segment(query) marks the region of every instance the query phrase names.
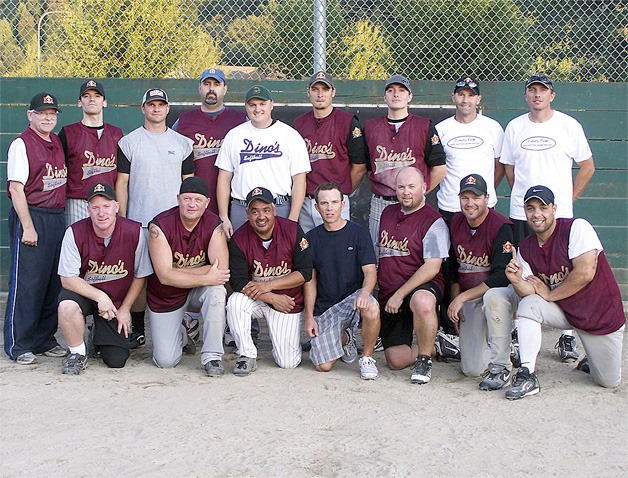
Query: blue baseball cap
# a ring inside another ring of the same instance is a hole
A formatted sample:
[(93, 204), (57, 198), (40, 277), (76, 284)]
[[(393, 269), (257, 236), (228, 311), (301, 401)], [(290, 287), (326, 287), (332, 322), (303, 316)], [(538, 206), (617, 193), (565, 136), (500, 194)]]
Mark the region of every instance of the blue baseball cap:
[(226, 76), (222, 70), (213, 68), (208, 69), (204, 70), (200, 77), (199, 83), (203, 83), (207, 79), (211, 78), (216, 80), (222, 83), (226, 83)]

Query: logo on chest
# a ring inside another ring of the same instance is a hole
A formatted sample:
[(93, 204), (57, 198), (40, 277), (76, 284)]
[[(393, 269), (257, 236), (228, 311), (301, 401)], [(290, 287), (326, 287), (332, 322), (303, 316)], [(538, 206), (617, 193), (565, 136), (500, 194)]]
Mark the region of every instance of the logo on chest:
[(396, 239), (395, 236), (390, 235), (387, 230), (382, 230), (379, 243), (380, 257), (393, 257), (410, 256), (410, 251), (408, 246), (409, 242), (407, 236), (402, 239)]
[(283, 153), (282, 153), (278, 141), (271, 145), (265, 145), (259, 144), (255, 145), (250, 139), (243, 139), (244, 147), (240, 152), (240, 164), (250, 163), (256, 161), (281, 157)]
[(84, 280), (90, 284), (104, 283), (121, 279), (127, 276), (129, 273), (125, 266), (125, 261), (120, 260), (115, 264), (107, 264), (104, 262), (99, 263), (93, 260), (88, 260), (88, 269), (85, 275)]
[(264, 265), (259, 261), (254, 259), (253, 262), (252, 281), (267, 281), (277, 279), (288, 275), (292, 272), (286, 261), (281, 261), (280, 265), (274, 266), (268, 265)]
[(412, 165), (412, 164), (416, 163), (416, 158), (414, 157), (412, 149), (408, 147), (405, 151), (400, 151), (388, 150), (385, 146), (378, 145), (376, 149), (379, 155), (375, 160), (375, 174)]
[(100, 157), (92, 151), (85, 150), (84, 155), (87, 160), (82, 166), (83, 174), (82, 178), (83, 180), (97, 175), (110, 172), (116, 170), (116, 158), (115, 154), (112, 154), (108, 157)]

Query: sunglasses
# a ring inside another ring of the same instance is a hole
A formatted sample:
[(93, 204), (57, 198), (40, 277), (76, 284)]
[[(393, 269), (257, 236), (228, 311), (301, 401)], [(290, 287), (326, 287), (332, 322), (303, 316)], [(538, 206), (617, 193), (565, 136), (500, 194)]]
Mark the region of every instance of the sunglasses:
[(456, 87), (462, 87), (467, 86), (471, 88), (475, 88), (479, 86), (478, 85), (475, 81), (469, 81), (461, 80), (456, 83)]
[(546, 75), (532, 75), (529, 79), (527, 83), (530, 84), (535, 82), (539, 82), (547, 84), (552, 85), (552, 82), (550, 78)]

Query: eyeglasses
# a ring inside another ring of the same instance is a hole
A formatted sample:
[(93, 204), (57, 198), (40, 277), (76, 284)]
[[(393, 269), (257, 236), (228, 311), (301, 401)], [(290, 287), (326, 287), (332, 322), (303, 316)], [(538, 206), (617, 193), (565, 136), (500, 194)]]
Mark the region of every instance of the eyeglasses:
[(34, 114), (41, 117), (55, 117), (59, 114), (58, 113), (57, 111), (51, 112), (33, 111)]
[(471, 88), (475, 88), (479, 86), (478, 85), (475, 81), (470, 80), (472, 81), (461, 80), (456, 83), (456, 87), (463, 87), (467, 86)]

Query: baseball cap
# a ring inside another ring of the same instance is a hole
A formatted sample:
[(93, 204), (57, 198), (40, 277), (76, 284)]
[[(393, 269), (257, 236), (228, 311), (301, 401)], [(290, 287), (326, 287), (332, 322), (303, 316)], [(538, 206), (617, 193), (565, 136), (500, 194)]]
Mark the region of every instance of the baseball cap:
[(245, 98), (245, 102), (248, 102), (251, 98), (256, 98), (267, 101), (272, 99), (272, 95), (269, 89), (262, 85), (253, 85), (247, 92)]
[(487, 194), (487, 186), (486, 182), (481, 175), (477, 174), (471, 174), (466, 176), (461, 180), (460, 184), (460, 188), (459, 195), (466, 191), (471, 191), (479, 195), (483, 195)]
[(200, 194), (208, 198), (209, 196), (208, 185), (205, 180), (199, 177), (193, 176), (185, 179), (182, 183), (180, 187), (179, 194), (189, 193), (193, 193)]
[(164, 103), (169, 103), (167, 94), (164, 89), (158, 88), (151, 88), (146, 91), (143, 96), (142, 105), (148, 102), (158, 100), (166, 102)]
[(32, 98), (30, 103), (29, 110), (42, 111), (48, 109), (54, 109), (59, 112), (62, 110), (58, 107), (58, 102), (56, 98), (52, 95), (48, 93), (43, 92), (36, 95)]
[(199, 83), (203, 83), (207, 79), (211, 78), (216, 80), (222, 83), (226, 83), (226, 77), (223, 71), (219, 69), (210, 68), (205, 70), (204, 70), (200, 77)]
[(105, 182), (100, 182), (95, 184), (89, 189), (87, 199), (89, 201), (95, 196), (100, 195), (105, 197), (111, 200), (116, 200), (116, 197), (114, 189), (111, 185)]
[(384, 90), (386, 90), (393, 84), (399, 84), (403, 86), (405, 88), (411, 93), (412, 92), (410, 84), (410, 82), (406, 77), (397, 74), (392, 76), (386, 81), (385, 85)]
[(540, 185), (530, 187), (525, 194), (524, 199), (524, 204), (528, 201), (533, 198), (540, 200), (544, 205), (554, 204), (555, 199), (553, 193), (548, 187)]
[(256, 187), (247, 194), (246, 200), (247, 208), (253, 201), (258, 200), (270, 204), (274, 204), (275, 200), (272, 194), (268, 189), (261, 187)]
[(537, 74), (530, 76), (525, 85), (526, 90), (531, 84), (539, 83), (543, 85), (553, 91), (554, 90), (552, 81), (547, 75), (541, 74)]
[(105, 99), (105, 97), (104, 86), (100, 83), (94, 80), (90, 79), (81, 85), (80, 89), (79, 98), (87, 91), (90, 90), (94, 90), (101, 94)]
[(334, 88), (332, 76), (327, 73), (323, 71), (319, 71), (310, 77), (309, 83), (308, 87), (311, 87), (314, 83), (320, 82), (326, 85), (331, 88)]
[(459, 78), (455, 83), (454, 94), (463, 89), (467, 88), (471, 90), (475, 95), (479, 95), (480, 93), (479, 87), (479, 83), (475, 80), (470, 77), (463, 78)]

